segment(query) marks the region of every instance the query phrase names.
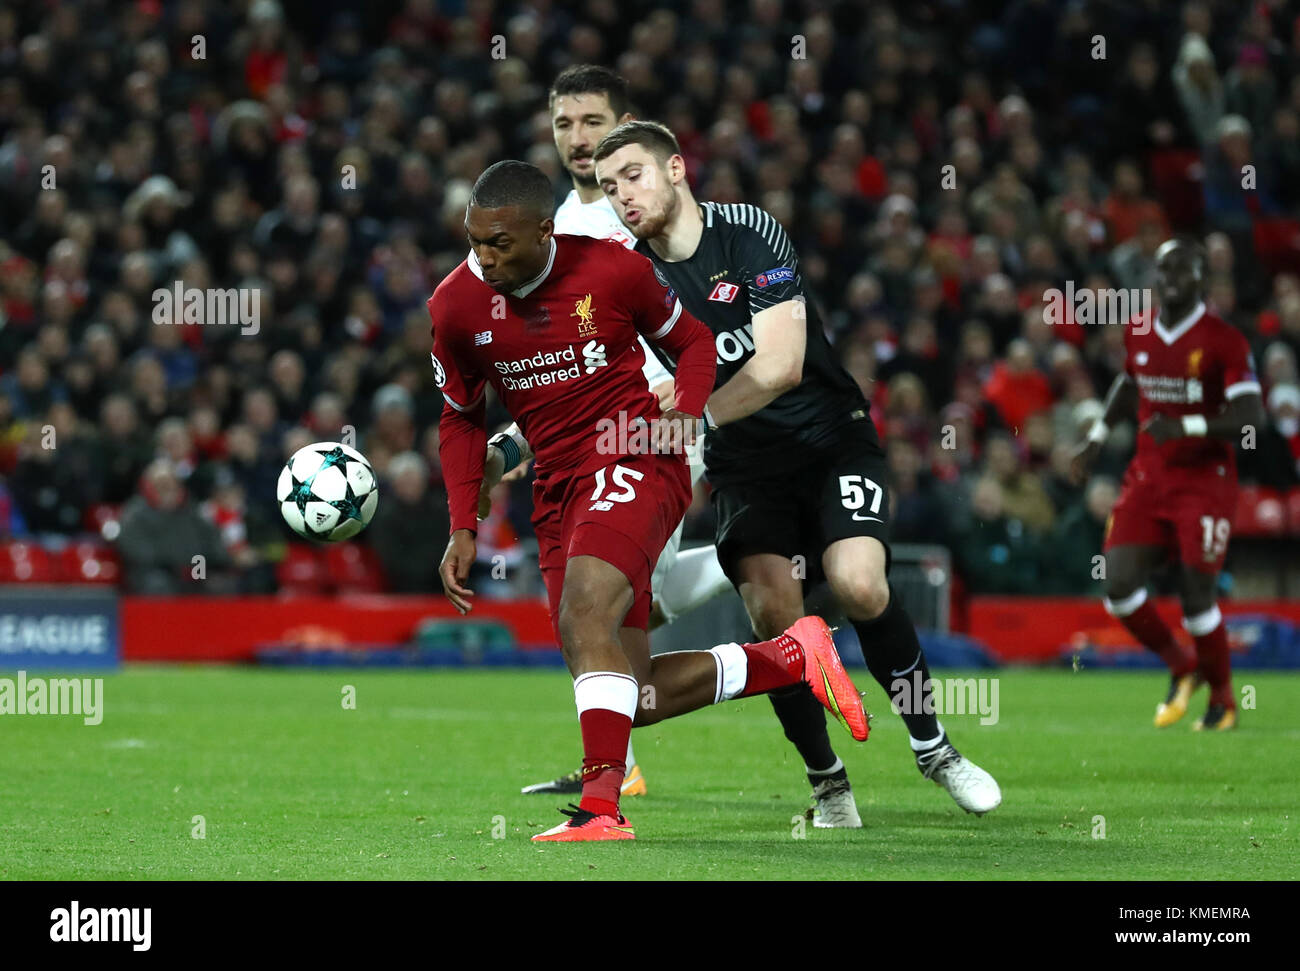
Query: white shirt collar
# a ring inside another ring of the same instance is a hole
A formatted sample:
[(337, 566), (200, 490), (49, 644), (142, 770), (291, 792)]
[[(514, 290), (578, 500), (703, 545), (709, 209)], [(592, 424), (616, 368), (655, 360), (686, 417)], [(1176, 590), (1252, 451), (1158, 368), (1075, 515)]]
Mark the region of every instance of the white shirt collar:
[(1201, 317), (1207, 310), (1205, 302), (1200, 300), (1191, 311), (1171, 328), (1166, 329), (1161, 320), (1161, 314), (1157, 314), (1154, 326), (1155, 332), (1166, 345), (1171, 345), (1184, 335)]
[[(547, 263), (539, 275), (512, 292), (512, 296), (519, 298), (526, 297), (544, 282), (552, 269), (557, 248), (555, 239), (553, 235), (550, 240), (550, 246)], [(475, 253), (472, 249), (467, 256), (467, 263), (471, 271), (478, 279), (483, 280), (483, 276), (481, 266)]]

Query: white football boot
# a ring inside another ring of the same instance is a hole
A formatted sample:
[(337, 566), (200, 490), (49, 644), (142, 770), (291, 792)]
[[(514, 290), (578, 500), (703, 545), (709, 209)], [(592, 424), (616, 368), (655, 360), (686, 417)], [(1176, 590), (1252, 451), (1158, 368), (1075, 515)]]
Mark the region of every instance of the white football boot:
[(944, 787), (956, 803), (967, 812), (982, 815), (998, 807), (1001, 801), (1001, 792), (996, 780), (988, 773), (960, 754), (949, 742), (946, 735), (936, 747), (915, 754), (917, 765), (923, 776)]
[(812, 795), (814, 802), (811, 812), (815, 828), (862, 828), (862, 821), (856, 806), (849, 781), (845, 779), (826, 779), (815, 786)]

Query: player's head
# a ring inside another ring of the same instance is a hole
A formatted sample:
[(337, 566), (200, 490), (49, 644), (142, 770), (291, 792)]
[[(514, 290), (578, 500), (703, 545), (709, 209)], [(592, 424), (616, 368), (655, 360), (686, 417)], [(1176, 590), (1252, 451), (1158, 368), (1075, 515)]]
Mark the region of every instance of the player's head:
[(1197, 241), (1181, 237), (1175, 237), (1164, 242), (1155, 252), (1156, 296), (1161, 307), (1184, 311), (1190, 310), (1205, 293), (1206, 262), (1204, 251)]
[(554, 191), (549, 178), (537, 167), (523, 161), (507, 160), (492, 165), (481, 174), (473, 188), (467, 205), (465, 225), (469, 243), (482, 268), (484, 282), (500, 293), (509, 293), (540, 274), (549, 258), (549, 245), (553, 230)]
[(574, 65), (564, 70), (556, 79), (549, 92), (549, 107), (554, 140), (563, 165), (576, 184), (591, 188), (596, 186), (593, 153), (601, 138), (619, 124), (633, 118), (629, 108), (627, 81), (610, 69), (597, 65)]
[(661, 124), (649, 121), (632, 121), (620, 125), (602, 139), (594, 154), (598, 182), (622, 221), (638, 239), (649, 239), (661, 234), (685, 201), (690, 199), (684, 161), (679, 144), (671, 131)]

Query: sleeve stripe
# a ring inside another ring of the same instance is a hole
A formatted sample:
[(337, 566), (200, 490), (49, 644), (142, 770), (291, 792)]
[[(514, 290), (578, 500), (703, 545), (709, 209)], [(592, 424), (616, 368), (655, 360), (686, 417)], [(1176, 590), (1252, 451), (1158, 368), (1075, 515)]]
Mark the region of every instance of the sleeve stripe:
[(482, 394), (473, 402), (468, 405), (462, 405), (453, 400), (445, 391), (441, 391), (444, 401), (456, 410), (463, 413), (470, 411), (476, 408), (483, 398)]
[(1244, 394), (1254, 393), (1262, 395), (1262, 388), (1260, 382), (1253, 380), (1246, 380), (1232, 384), (1225, 389), (1224, 394), (1226, 400), (1231, 400)]
[(669, 333), (676, 323), (680, 316), (682, 308), (680, 300), (675, 301), (673, 311), (669, 317), (659, 330), (650, 335), (650, 339), (656, 341), (661, 339)]

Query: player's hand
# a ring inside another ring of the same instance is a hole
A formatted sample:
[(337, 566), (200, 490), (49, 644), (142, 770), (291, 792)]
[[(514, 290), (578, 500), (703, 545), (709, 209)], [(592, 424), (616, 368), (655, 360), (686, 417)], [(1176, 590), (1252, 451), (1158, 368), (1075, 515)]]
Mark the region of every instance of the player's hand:
[(452, 534), (440, 565), (439, 572), (444, 588), (444, 592), (448, 599), (463, 616), (472, 610), (472, 605), (467, 598), (473, 598), (473, 592), (463, 585), (476, 558), (476, 541), (474, 533), (467, 529), (459, 529)]
[(1157, 414), (1148, 419), (1142, 426), (1141, 431), (1150, 435), (1158, 445), (1162, 445), (1166, 442), (1177, 438), (1184, 437), (1184, 430), (1181, 422), (1166, 415)]
[(699, 418), (674, 409), (669, 409), (657, 420), (651, 423), (651, 444), (653, 452), (674, 454), (684, 452), (686, 448), (695, 442)]
[(503, 480), (504, 466), (504, 454), (496, 447), (489, 444), (486, 453), (483, 478), (480, 487), (477, 516), (480, 521), (485, 520), (491, 512), (491, 501), (490, 494), (497, 484)]
[(1071, 479), (1075, 485), (1081, 484), (1086, 478), (1101, 449), (1101, 442), (1086, 440), (1077, 447), (1071, 459), (1070, 469)]

